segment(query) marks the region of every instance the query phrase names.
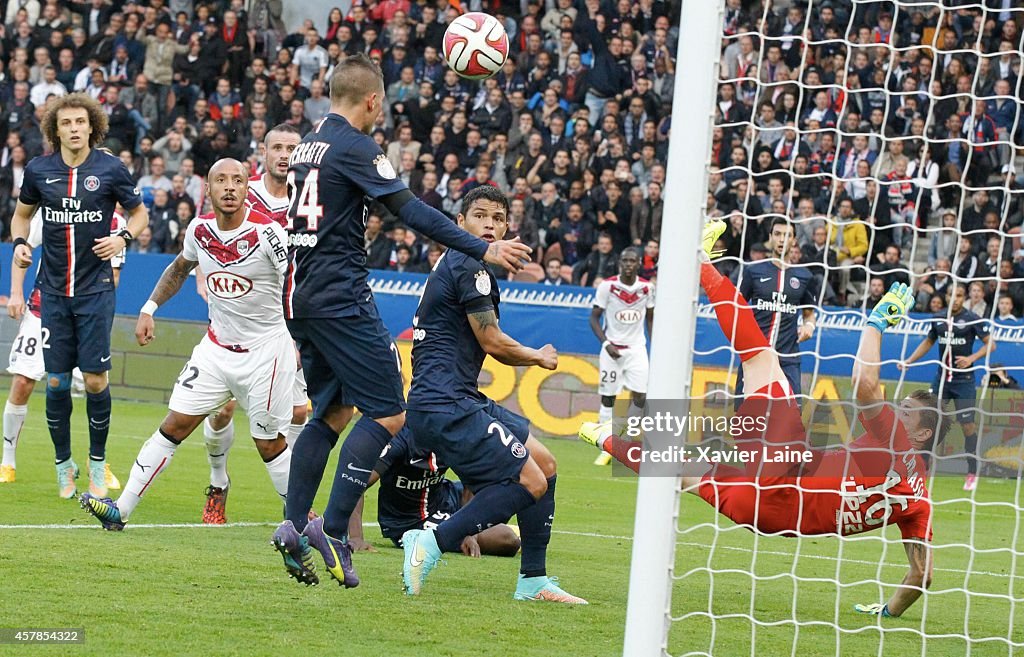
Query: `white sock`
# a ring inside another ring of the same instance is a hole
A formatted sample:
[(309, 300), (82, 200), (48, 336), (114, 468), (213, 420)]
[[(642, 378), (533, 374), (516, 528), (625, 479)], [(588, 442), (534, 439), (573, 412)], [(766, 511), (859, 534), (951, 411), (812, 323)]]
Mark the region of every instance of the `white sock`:
[(603, 405), (600, 405), (599, 410), (599, 422), (604, 422), (609, 421), (613, 419), (614, 410), (614, 406), (607, 407)]
[(2, 464), (16, 467), (16, 460), (15, 455), (20, 432), (27, 416), (27, 405), (15, 405), (7, 401), (4, 409), (3, 420), (3, 451)]
[(137, 457), (131, 469), (129, 479), (117, 501), (122, 520), (127, 520), (130, 515), (139, 502), (141, 497), (158, 475), (168, 467), (178, 445), (166, 438), (157, 430), (144, 444)]
[(286, 500), (290, 467), (291, 449), (288, 446), (284, 451), (275, 458), (265, 464), (275, 490), (282, 500)]
[(289, 447), (290, 448), (294, 447), (295, 442), (305, 426), (305, 424), (296, 424), (292, 423), (289, 427), (288, 433), (286, 437), (286, 441)]
[(210, 422), (211, 418), (207, 417), (204, 422), (204, 435), (206, 447), (208, 451), (208, 459), (210, 466), (210, 485), (216, 488), (227, 488), (229, 481), (226, 466), (228, 453), (233, 443), (234, 437), (234, 430), (233, 419), (224, 428), (219, 431), (214, 430)]

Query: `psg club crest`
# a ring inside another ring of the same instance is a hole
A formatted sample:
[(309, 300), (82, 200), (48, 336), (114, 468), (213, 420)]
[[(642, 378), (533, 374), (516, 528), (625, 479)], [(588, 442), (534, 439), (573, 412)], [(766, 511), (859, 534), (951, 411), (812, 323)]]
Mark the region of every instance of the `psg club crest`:
[(799, 289), (800, 283), (799, 279), (798, 278), (794, 276), (795, 277), (791, 277), (789, 281), (790, 287), (794, 289), (794, 290)]
[(514, 457), (521, 459), (525, 457), (527, 452), (525, 447), (520, 441), (514, 441), (511, 446), (511, 451)]
[(388, 180), (395, 179), (397, 175), (391, 163), (387, 158), (385, 154), (381, 153), (375, 158), (373, 162), (379, 175), (383, 178)]
[(84, 181), (84, 186), (87, 191), (92, 192), (96, 191), (100, 187), (100, 182), (98, 177), (91, 175), (86, 177)]
[(491, 288), (490, 279), (486, 271), (482, 270), (475, 274), (475, 288), (480, 294), (486, 296), (490, 294)]

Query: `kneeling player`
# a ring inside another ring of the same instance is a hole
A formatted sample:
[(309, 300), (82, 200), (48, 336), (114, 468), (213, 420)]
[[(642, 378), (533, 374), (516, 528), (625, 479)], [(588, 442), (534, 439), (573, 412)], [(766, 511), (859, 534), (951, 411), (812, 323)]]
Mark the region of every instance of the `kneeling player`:
[[(683, 476), (684, 489), (699, 496), (735, 522), (763, 533), (786, 536), (831, 534), (852, 535), (895, 524), (900, 528), (910, 568), (902, 583), (886, 604), (857, 605), (857, 611), (899, 617), (930, 584), (933, 564), (930, 552), (932, 508), (925, 485), (926, 469), (918, 450), (929, 449), (940, 426), (937, 401), (929, 392), (913, 393), (900, 404), (898, 417), (886, 403), (879, 381), (881, 333), (899, 323), (913, 303), (913, 293), (906, 285), (895, 284), (872, 311), (863, 330), (853, 373), (856, 397), (863, 410), (859, 418), (867, 432), (842, 449), (815, 453), (812, 462), (801, 464), (773, 464), (774, 455), (806, 441), (799, 410), (779, 361), (761, 332), (748, 304), (729, 281), (707, 261), (702, 264), (701, 285), (714, 307), (719, 323), (741, 357), (745, 378), (745, 400), (737, 413), (752, 417), (767, 417), (766, 433), (755, 450), (770, 455), (766, 460), (753, 459), (743, 468), (718, 465), (701, 477)], [(580, 438), (600, 447), (638, 472), (637, 445), (611, 435), (608, 425), (585, 424), (581, 429)], [(706, 253), (726, 226), (714, 221), (705, 230)], [(750, 449), (750, 441), (738, 441), (739, 449)]]
[[(43, 350), (48, 341), (48, 331), (44, 334), (41, 324), (41, 290), (35, 286), (27, 303), (24, 297), (24, 283), (27, 269), (12, 265), (11, 272), (11, 290), (7, 306), (8, 315), (13, 319), (20, 320), (18, 333), (11, 346), (8, 371), (12, 376), (10, 392), (3, 414), (3, 457), (0, 463), (0, 483), (14, 483), (16, 479), (16, 451), (21, 430), (27, 417), (27, 405), (36, 385), (46, 374), (43, 356)], [(42, 243), (42, 213), (38, 210), (32, 219), (27, 245), (34, 250)], [(125, 259), (125, 249), (110, 259), (115, 289), (119, 285), (120, 269)], [(111, 225), (111, 235), (116, 235), (126, 228), (127, 220), (115, 210)], [(120, 490), (120, 483), (109, 467), (109, 463), (104, 463), (105, 482), (108, 489)], [(83, 380), (80, 370), (76, 367), (72, 373), (74, 386)]]
[(169, 464), (179, 444), (203, 422), (207, 415), (234, 396), (248, 411), (251, 433), (278, 495), (286, 497), (291, 454), (284, 436), (292, 417), (291, 394), (294, 372), (294, 349), (284, 321), (280, 298), (287, 256), (285, 231), (270, 219), (246, 208), (244, 201), (248, 177), (243, 165), (234, 159), (222, 159), (211, 168), (206, 187), (215, 212), (215, 220), (194, 219), (188, 226), (181, 254), (166, 269), (139, 316), (135, 337), (143, 347), (154, 340), (153, 312), (179, 291), (192, 269), (201, 264), (210, 279), (220, 278), (235, 293), (210, 298), (210, 327), (179, 376), (171, 396), (168, 415), (137, 456), (125, 489), (116, 502), (85, 493), (80, 501), (108, 530), (120, 530), (152, 482)]
[[(557, 366), (557, 353), (550, 344), (537, 350), (521, 346), (498, 327), (499, 292), (495, 278), (483, 262), (449, 249), (436, 264), (426, 284), (414, 319), (413, 376), (406, 417), (417, 449), (430, 451), (450, 467), (475, 495), (466, 505), (434, 529), (410, 530), (402, 536), (405, 557), (403, 575), (406, 594), (416, 595), (443, 552), (457, 552), (465, 538), (517, 515), (522, 538), (522, 562), (514, 599), (586, 604), (584, 599), (566, 593), (546, 573), (546, 554), (554, 518), (556, 473), (554, 456), (531, 435), (528, 420), (494, 403), (479, 391), (478, 379), (484, 358), (488, 354), (504, 364), (520, 366), (536, 365), (553, 371)], [(468, 232), (492, 243), (503, 239), (508, 227), (508, 199), (495, 187), (483, 186), (464, 196), (458, 225)]]
[[(402, 536), (409, 530), (432, 530), (453, 515), (473, 497), (461, 482), (446, 478), (448, 468), (429, 452), (416, 450), (413, 446), (415, 442), (408, 428), (403, 428), (389, 443), (381, 455), (368, 480), (369, 487), (379, 481), (377, 520), (383, 536), (391, 539), (396, 547), (402, 547)], [(460, 545), (462, 553), (472, 557), (484, 555), (511, 557), (518, 553), (520, 546), (519, 534), (508, 524), (499, 524), (488, 528), (474, 536), (467, 536)], [(355, 513), (350, 528), (349, 541), (361, 539), (361, 513)]]
[[(631, 393), (630, 415), (639, 414), (645, 405), (649, 366), (644, 326), (649, 336), (653, 322), (653, 284), (638, 276), (641, 255), (637, 249), (625, 248), (619, 258), (619, 275), (604, 280), (597, 288), (589, 325), (602, 346), (599, 358), (600, 379), (599, 384), (600, 404), (599, 421), (604, 422), (612, 419), (616, 397), (625, 386)], [(607, 465), (611, 459), (607, 453), (602, 453), (595, 461), (595, 465)]]

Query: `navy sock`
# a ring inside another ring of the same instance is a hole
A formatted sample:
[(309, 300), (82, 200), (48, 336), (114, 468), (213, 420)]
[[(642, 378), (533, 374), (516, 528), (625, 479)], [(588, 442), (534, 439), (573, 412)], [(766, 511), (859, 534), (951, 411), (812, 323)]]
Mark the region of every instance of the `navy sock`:
[(46, 417), (51, 439), (54, 445), (56, 462), (61, 463), (71, 458), (71, 433), (70, 422), (73, 406), (70, 390), (47, 387), (46, 394)]
[(339, 436), (323, 420), (315, 419), (306, 424), (292, 448), (285, 514), (286, 519), (291, 520), (298, 531), (302, 532), (308, 521), (308, 513), (311, 508), (322, 478), (331, 451), (337, 442)]
[(370, 475), (381, 453), (392, 437), (388, 430), (370, 418), (363, 416), (355, 424), (342, 445), (329, 501), (324, 513), (324, 532), (335, 538), (347, 537), (349, 519), (366, 489)]
[(108, 437), (111, 415), (111, 398), (109, 386), (99, 393), (87, 393), (87, 413), (89, 426), (90, 444), (90, 458), (94, 460), (105, 460), (105, 450)]
[(443, 552), (458, 552), (465, 537), (476, 534), (494, 525), (506, 522), (514, 515), (535, 504), (532, 494), (520, 484), (515, 482), (507, 482), (500, 484), (494, 484), (477, 491), (472, 499), (449, 519), (442, 522), (435, 530), (437, 544)]
[(547, 491), (536, 503), (518, 512), (518, 521), (521, 534), (521, 573), (526, 577), (546, 576), (546, 552), (551, 536), (555, 507), (555, 490), (557, 474), (547, 479)]
[(977, 447), (978, 439), (977, 432), (973, 434), (964, 436), (965, 448), (968, 472), (969, 474), (976, 475), (978, 470)]

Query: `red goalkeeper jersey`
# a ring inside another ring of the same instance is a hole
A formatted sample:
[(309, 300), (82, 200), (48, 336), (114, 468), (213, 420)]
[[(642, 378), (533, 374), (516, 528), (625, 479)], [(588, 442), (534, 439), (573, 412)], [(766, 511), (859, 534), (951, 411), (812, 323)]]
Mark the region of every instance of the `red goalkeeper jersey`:
[[(926, 486), (926, 473), (923, 459), (914, 452), (902, 423), (898, 422), (891, 408), (885, 407), (874, 419), (860, 416), (866, 432), (844, 448), (819, 452), (811, 464), (803, 466), (802, 475), (754, 476), (758, 470), (720, 469), (705, 476), (699, 490), (701, 497), (733, 521), (767, 533), (814, 535), (829, 534), (853, 535), (896, 524), (904, 537), (931, 540), (931, 504)], [(789, 413), (775, 411), (768, 426), (792, 419)]]

